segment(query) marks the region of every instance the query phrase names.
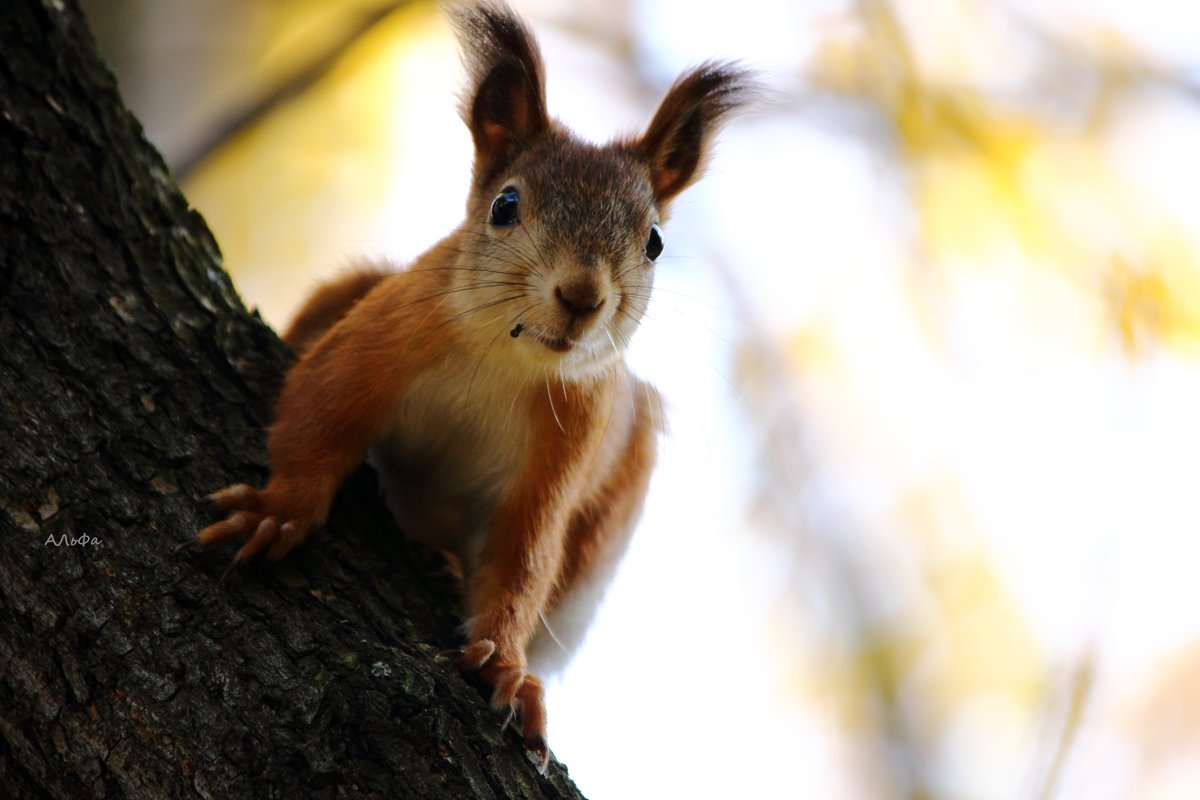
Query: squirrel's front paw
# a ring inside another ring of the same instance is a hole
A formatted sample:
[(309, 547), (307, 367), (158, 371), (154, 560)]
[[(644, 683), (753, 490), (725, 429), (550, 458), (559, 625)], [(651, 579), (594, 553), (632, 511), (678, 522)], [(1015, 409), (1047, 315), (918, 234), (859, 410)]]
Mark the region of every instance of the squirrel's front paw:
[(202, 548), (211, 548), (235, 537), (249, 535), (234, 557), (234, 564), (241, 564), (252, 559), (265, 549), (269, 558), (278, 559), (302, 541), (316, 524), (313, 513), (302, 500), (304, 493), (285, 490), (273, 484), (260, 491), (246, 484), (235, 484), (213, 493), (206, 498), (222, 511), (231, 512), (226, 518), (206, 527), (197, 534), (195, 544)]
[(492, 688), (491, 706), (498, 710), (508, 710), (509, 714), (504, 724), (507, 725), (514, 715), (520, 719), (525, 747), (534, 752), (538, 759), (538, 770), (544, 774), (548, 764), (549, 752), (546, 740), (546, 717), (542, 681), (525, 670), (524, 663), (500, 658), (494, 640), (484, 638), (473, 641), (458, 654), (458, 665), (463, 672), (477, 672), (483, 681)]

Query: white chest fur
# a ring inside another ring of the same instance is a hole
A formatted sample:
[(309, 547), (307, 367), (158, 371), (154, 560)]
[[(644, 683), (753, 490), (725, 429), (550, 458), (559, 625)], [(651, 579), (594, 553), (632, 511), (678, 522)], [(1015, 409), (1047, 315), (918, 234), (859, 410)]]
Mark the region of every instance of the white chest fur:
[(471, 560), (475, 544), (485, 530), (496, 504), (515, 479), (526, 450), (529, 433), (528, 401), (530, 388), (527, 373), (502, 359), (455, 353), (416, 378), (397, 404), (391, 423), (372, 451), (371, 462), (378, 468), (388, 504), (406, 535), (434, 546), (452, 550)]

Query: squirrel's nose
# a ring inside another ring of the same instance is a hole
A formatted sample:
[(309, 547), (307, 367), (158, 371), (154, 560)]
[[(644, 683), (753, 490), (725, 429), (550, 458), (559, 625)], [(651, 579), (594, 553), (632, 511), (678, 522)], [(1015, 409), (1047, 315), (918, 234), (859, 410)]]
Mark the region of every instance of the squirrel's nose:
[(604, 303), (604, 298), (599, 288), (591, 281), (577, 281), (558, 285), (555, 289), (555, 296), (559, 303), (566, 312), (574, 317), (583, 318), (595, 313)]

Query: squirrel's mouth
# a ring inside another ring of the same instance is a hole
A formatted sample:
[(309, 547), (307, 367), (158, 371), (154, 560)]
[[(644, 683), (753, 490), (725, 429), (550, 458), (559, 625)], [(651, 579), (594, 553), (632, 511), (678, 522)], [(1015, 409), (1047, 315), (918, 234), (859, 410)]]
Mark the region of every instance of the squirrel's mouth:
[(550, 350), (560, 353), (565, 353), (573, 348), (574, 343), (564, 338), (550, 338), (535, 332), (531, 332), (536, 339)]
[(569, 352), (576, 343), (565, 337), (551, 337), (534, 330), (530, 329), (519, 323), (511, 330), (510, 335), (514, 339), (520, 336), (523, 332), (527, 333), (547, 348), (555, 352), (562, 353)]

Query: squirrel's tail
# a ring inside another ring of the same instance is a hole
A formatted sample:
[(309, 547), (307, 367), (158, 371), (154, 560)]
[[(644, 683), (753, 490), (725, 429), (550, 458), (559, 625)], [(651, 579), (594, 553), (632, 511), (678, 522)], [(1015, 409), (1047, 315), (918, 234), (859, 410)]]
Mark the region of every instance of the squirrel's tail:
[(283, 337), (284, 342), (290, 346), (299, 357), (334, 325), (364, 296), (392, 271), (380, 265), (368, 264), (355, 267), (320, 285), (312, 292), (292, 321)]

